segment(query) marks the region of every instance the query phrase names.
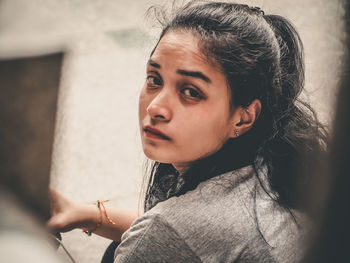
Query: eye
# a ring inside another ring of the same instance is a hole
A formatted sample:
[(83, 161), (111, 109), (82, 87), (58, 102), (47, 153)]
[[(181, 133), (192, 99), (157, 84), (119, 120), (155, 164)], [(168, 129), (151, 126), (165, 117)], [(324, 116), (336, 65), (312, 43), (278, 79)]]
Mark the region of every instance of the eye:
[(158, 77), (150, 75), (148, 77), (147, 75), (146, 81), (147, 85), (152, 87), (153, 86), (161, 86), (162, 84), (162, 80)]
[(196, 90), (192, 88), (185, 88), (181, 90), (181, 93), (185, 96), (192, 99), (198, 99), (202, 98), (202, 95)]

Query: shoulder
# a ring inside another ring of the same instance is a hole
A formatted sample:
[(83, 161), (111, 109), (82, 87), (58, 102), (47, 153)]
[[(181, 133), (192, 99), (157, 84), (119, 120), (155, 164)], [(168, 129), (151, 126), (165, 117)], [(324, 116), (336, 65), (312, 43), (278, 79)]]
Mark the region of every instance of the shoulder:
[(250, 166), (239, 170), (233, 171), (217, 176), (199, 184), (197, 188), (178, 197), (173, 197), (165, 201), (158, 204), (148, 212), (150, 214), (159, 215), (167, 219), (168, 222), (176, 228), (179, 233), (188, 233), (189, 228), (194, 230), (203, 227), (209, 231), (213, 228), (223, 229), (226, 225), (233, 229), (240, 229), (246, 225), (250, 226), (253, 222), (254, 216), (250, 208), (253, 204), (253, 200), (256, 181), (253, 170)]
[(164, 202), (160, 203), (148, 212), (153, 214), (157, 214), (167, 219), (167, 222), (174, 227), (179, 235), (183, 238), (192, 250), (205, 262), (232, 262), (240, 258), (245, 258), (252, 261), (264, 258), (270, 262), (274, 262), (270, 255), (271, 248), (263, 239), (257, 229), (256, 218), (253, 209), (251, 209), (254, 204), (254, 195), (256, 179), (252, 167), (246, 167), (241, 169), (220, 175), (200, 184), (196, 189), (178, 197), (171, 198)]
[(281, 259), (284, 255), (287, 259), (297, 252), (293, 246), (295, 241), (301, 232), (296, 226), (290, 213), (279, 206), (263, 191), (251, 167), (245, 168), (218, 176), (200, 184), (196, 189), (178, 197), (173, 197), (158, 204), (135, 222), (131, 228), (123, 237), (122, 244), (129, 240), (135, 247), (141, 244), (133, 241), (132, 237), (138, 236), (138, 240), (151, 240), (155, 245), (151, 249), (157, 249), (160, 243), (169, 246), (180, 246), (173, 252), (183, 251), (196, 259), (193, 262), (199, 259), (205, 262), (228, 262), (239, 261), (252, 262), (257, 261), (276, 262), (289, 262)]
[(200, 184), (196, 189), (178, 197), (171, 198), (164, 202), (160, 203), (148, 212), (163, 216), (168, 222), (202, 260), (215, 261), (232, 261), (245, 258), (253, 261), (257, 258), (264, 258), (269, 262), (288, 262), (303, 254), (302, 249), (308, 235), (308, 220), (305, 215), (297, 211), (289, 211), (283, 208), (269, 196), (275, 193), (265, 191), (250, 165), (241, 169), (220, 175)]

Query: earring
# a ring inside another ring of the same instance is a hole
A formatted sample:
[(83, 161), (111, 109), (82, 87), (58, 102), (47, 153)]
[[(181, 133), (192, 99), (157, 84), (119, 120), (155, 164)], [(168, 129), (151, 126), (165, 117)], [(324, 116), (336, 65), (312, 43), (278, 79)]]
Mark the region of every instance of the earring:
[(239, 132), (236, 128), (234, 131), (235, 136), (238, 137), (239, 136)]

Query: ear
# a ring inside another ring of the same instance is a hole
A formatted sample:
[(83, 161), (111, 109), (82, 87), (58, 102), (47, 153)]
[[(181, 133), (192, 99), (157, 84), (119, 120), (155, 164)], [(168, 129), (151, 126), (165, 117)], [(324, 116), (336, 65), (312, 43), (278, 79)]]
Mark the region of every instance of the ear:
[(249, 106), (245, 108), (241, 107), (236, 108), (236, 110), (233, 115), (232, 122), (233, 120), (233, 128), (231, 133), (231, 137), (237, 137), (243, 134), (251, 129), (258, 118), (261, 111), (261, 104), (260, 100), (256, 99), (249, 104)]

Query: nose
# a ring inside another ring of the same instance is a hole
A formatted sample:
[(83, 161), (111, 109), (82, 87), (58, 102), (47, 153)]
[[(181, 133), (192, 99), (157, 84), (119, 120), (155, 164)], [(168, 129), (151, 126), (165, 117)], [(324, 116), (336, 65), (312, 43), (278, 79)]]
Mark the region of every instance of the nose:
[(159, 121), (170, 121), (172, 117), (172, 111), (171, 111), (169, 98), (171, 95), (166, 93), (164, 90), (156, 95), (150, 103), (147, 108), (147, 111), (151, 118), (151, 119)]

